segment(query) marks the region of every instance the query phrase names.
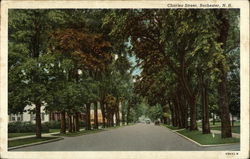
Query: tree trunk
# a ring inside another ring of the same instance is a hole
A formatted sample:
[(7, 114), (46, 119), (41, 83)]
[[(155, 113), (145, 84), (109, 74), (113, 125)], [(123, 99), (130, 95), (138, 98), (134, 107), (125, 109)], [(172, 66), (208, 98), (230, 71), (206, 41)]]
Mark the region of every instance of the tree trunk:
[(234, 123), (233, 114), (232, 117), (232, 127), (234, 127)]
[(75, 116), (76, 118), (75, 125), (76, 123), (76, 131), (80, 131), (79, 118), (79, 112), (76, 112)]
[(71, 134), (72, 130), (72, 119), (71, 115), (68, 114), (68, 122), (69, 120), (68, 124), (69, 124), (68, 130)]
[(76, 121), (75, 123), (76, 119), (75, 115), (72, 115), (72, 128), (73, 132), (76, 132)]
[(177, 96), (176, 94), (176, 106), (177, 110), (178, 114), (177, 112), (178, 120), (178, 127), (181, 128), (185, 128), (185, 116), (186, 112), (184, 112), (184, 105), (182, 105), (183, 103), (182, 104), (181, 94), (179, 91)]
[(41, 104), (40, 103), (36, 103), (35, 111), (36, 109), (35, 113), (36, 111), (36, 138), (41, 138), (42, 137), (41, 134), (42, 129), (41, 124), (41, 114), (40, 116), (41, 112)]
[(215, 125), (215, 114), (213, 112), (213, 125)]
[(202, 92), (202, 102), (203, 100), (202, 105), (202, 130), (203, 134), (209, 134), (210, 132), (209, 117), (208, 99), (208, 96), (207, 89), (206, 85), (203, 85)]
[(106, 118), (105, 113), (105, 106), (103, 101), (101, 99), (100, 104), (102, 115), (102, 127), (105, 128), (106, 127), (105, 118)]
[(114, 113), (112, 111), (111, 116), (111, 126), (114, 127)]
[(172, 126), (176, 127), (177, 126), (176, 121), (175, 112), (174, 107), (169, 100), (168, 104), (169, 103), (170, 110), (171, 112), (171, 116)]
[(224, 79), (220, 82), (219, 83), (218, 91), (219, 93), (219, 102), (220, 106), (221, 122), (221, 134), (222, 138), (227, 138), (232, 137), (231, 129), (230, 118), (229, 111), (229, 107), (228, 103), (227, 94), (226, 81), (227, 81), (226, 77), (225, 72), (223, 72), (221, 78)]
[(126, 119), (127, 125), (129, 124), (130, 120), (130, 110), (131, 106), (129, 102), (127, 109), (127, 115)]
[(94, 104), (94, 129), (98, 129), (98, 104), (96, 101)]
[(125, 125), (125, 111), (124, 110), (125, 102), (124, 100), (122, 107), (122, 124)]
[(190, 131), (194, 130), (198, 130), (197, 128), (196, 115), (197, 117), (196, 102), (196, 97), (195, 92), (193, 92), (190, 88), (187, 83), (187, 79), (185, 74), (184, 76), (185, 68), (183, 71), (182, 69), (182, 74), (179, 79), (180, 85), (181, 87), (182, 85), (185, 94), (187, 98), (188, 103), (190, 110), (190, 128), (189, 126)]
[(115, 116), (115, 120), (116, 118), (115, 122), (115, 126), (118, 126), (118, 116), (117, 109), (114, 114)]
[(66, 116), (65, 111), (64, 109), (61, 113), (61, 128), (60, 133), (65, 134), (66, 134), (66, 121), (65, 114)]
[[(222, 138), (228, 138), (232, 137), (231, 126), (230, 122), (229, 109), (227, 93), (228, 93), (227, 86), (227, 73), (225, 67), (225, 66), (222, 61), (219, 61), (218, 66), (218, 67), (220, 71), (220, 75), (219, 77), (220, 81), (218, 85), (219, 103), (221, 118), (221, 134)], [(221, 46), (224, 50), (226, 47), (227, 40), (230, 26), (228, 18), (228, 11), (226, 10), (220, 10), (219, 14), (217, 14), (217, 18), (222, 22), (221, 24), (217, 26), (219, 30), (219, 34), (220, 34), (218, 38), (218, 42), (222, 44)]]
[(116, 126), (120, 126), (120, 115), (119, 110), (120, 112), (119, 107), (119, 100), (117, 100), (116, 103), (116, 107), (117, 107), (116, 111), (115, 115), (116, 113)]
[(107, 111), (107, 122), (106, 126), (109, 127), (110, 127), (111, 123), (110, 125), (110, 114), (108, 110)]
[(90, 115), (90, 109), (91, 103), (87, 103), (86, 106), (86, 130), (91, 130), (91, 126)]
[(187, 128), (188, 128), (188, 105), (186, 100), (185, 99), (184, 97), (183, 100), (183, 108), (184, 114), (183, 112), (184, 116), (183, 119), (184, 117), (183, 121), (184, 119), (184, 127)]
[(178, 103), (176, 97), (175, 99), (174, 97), (173, 106), (174, 110), (173, 108), (174, 112), (176, 121), (176, 123), (175, 127), (179, 127), (180, 129), (180, 115), (179, 114), (180, 112), (178, 108)]
[(196, 114), (196, 106), (195, 97), (191, 97), (189, 100), (190, 105), (189, 103), (190, 109), (190, 130), (192, 131), (193, 130), (197, 130)]

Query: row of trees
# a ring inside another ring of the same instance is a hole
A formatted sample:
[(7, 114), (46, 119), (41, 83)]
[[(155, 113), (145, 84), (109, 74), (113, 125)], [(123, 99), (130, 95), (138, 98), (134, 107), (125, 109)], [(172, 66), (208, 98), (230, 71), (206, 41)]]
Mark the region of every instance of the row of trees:
[(162, 108), (164, 121), (168, 121), (170, 112), (173, 125), (182, 128), (187, 128), (190, 130), (197, 130), (197, 122), (198, 116), (201, 116), (203, 133), (210, 133), (210, 129), (209, 122), (210, 112), (220, 115), (222, 126), (221, 125), (222, 138), (232, 137), (229, 112), (235, 115), (239, 114), (239, 38), (239, 10), (217, 9), (202, 10), (180, 9), (175, 10), (155, 9), (136, 9), (132, 10), (113, 10), (105, 19), (105, 24), (113, 26), (110, 34), (118, 38), (123, 38), (128, 40), (131, 44), (130, 51), (136, 55), (137, 59), (137, 64), (142, 70), (141, 74), (137, 77), (135, 91), (142, 96), (146, 97), (150, 105), (160, 104)]
[[(102, 113), (102, 127), (114, 126), (114, 115), (116, 118), (116, 125), (120, 125), (120, 122), (125, 123), (125, 116), (129, 117), (133, 91), (133, 86), (131, 73), (131, 64), (129, 61), (125, 43), (112, 38), (107, 34), (111, 28), (107, 27), (102, 27), (102, 15), (107, 12), (104, 10), (61, 10), (11, 9), (9, 12), (9, 39), (8, 78), (9, 84), (8, 93), (9, 99), (8, 107), (9, 113), (22, 113), (26, 105), (34, 105), (36, 110), (29, 110), (35, 112), (36, 118), (36, 137), (41, 138), (41, 107), (44, 106), (47, 111), (53, 111), (60, 112), (61, 116), (61, 133), (66, 133), (66, 119), (68, 123), (69, 132), (79, 131), (79, 119), (80, 113), (84, 113), (86, 117), (85, 121), (87, 130), (91, 130), (90, 113), (91, 104), (94, 103), (94, 128), (98, 129), (98, 115), (97, 111), (99, 102)], [(120, 112), (122, 112), (122, 117), (120, 117)]]
[[(222, 138), (231, 137), (231, 132), (229, 112), (234, 115), (239, 115), (239, 50), (239, 10), (215, 9), (203, 10), (179, 9), (175, 10), (169, 9), (123, 9), (101, 10), (81, 9), (34, 10), (10, 9), (9, 14), (9, 70), (9, 113), (23, 112), (23, 108), (28, 105), (35, 105), (37, 137), (41, 137), (41, 120), (40, 116), (41, 106), (45, 105), (47, 111), (56, 111), (61, 113), (61, 132), (66, 133), (66, 117), (69, 122), (69, 131), (79, 131), (79, 113), (84, 112), (86, 116), (86, 130), (91, 129), (90, 118), (90, 106), (94, 104), (95, 123), (93, 128), (98, 128), (97, 111), (99, 102), (103, 118), (102, 123), (104, 127), (114, 125), (114, 115), (117, 124), (134, 121), (142, 114), (141, 106), (145, 103), (155, 107), (148, 110), (150, 118), (157, 118), (160, 112), (162, 116), (162, 120), (167, 123), (171, 120), (174, 126), (191, 130), (197, 130), (197, 119), (202, 118), (203, 133), (210, 133), (209, 118), (211, 112), (220, 116), (222, 124)], [(136, 67), (140, 69), (141, 73), (135, 76), (133, 67), (129, 56), (136, 56)]]

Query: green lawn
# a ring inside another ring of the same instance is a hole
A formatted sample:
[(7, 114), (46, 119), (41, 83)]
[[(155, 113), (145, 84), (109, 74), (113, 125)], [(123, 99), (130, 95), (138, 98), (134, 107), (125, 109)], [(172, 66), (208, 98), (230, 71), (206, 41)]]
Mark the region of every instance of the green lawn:
[(49, 132), (52, 133), (56, 132), (60, 132), (60, 129), (49, 129)]
[(164, 126), (170, 129), (175, 130), (179, 130), (180, 128), (172, 126), (173, 125), (169, 125), (161, 124)]
[(8, 138), (11, 138), (23, 136), (35, 135), (35, 133), (33, 132), (29, 133), (8, 133)]
[[(221, 126), (221, 122), (215, 122), (215, 125), (213, 125), (213, 122), (210, 122), (210, 127), (217, 127)], [(234, 124), (234, 126), (240, 126), (240, 122), (239, 121), (235, 121)], [(202, 123), (201, 122), (197, 122), (197, 124), (200, 128), (202, 125)]]
[[(239, 135), (240, 131), (240, 126), (233, 126), (235, 127), (231, 127), (232, 133), (238, 133)], [(220, 126), (216, 127), (211, 127), (211, 130), (219, 130), (220, 132), (221, 128)]]
[(198, 131), (190, 131), (186, 130), (182, 130), (177, 132), (203, 145), (219, 144), (234, 143), (240, 142), (240, 139), (236, 138), (229, 138), (223, 139), (222, 140), (221, 135), (217, 134), (214, 135), (214, 138), (212, 134), (202, 134), (202, 132)]
[[(34, 132), (31, 132), (27, 133), (8, 133), (8, 138), (11, 138), (24, 136), (35, 135), (35, 133)], [(51, 129), (50, 128), (49, 133), (60, 132), (60, 129)], [(41, 133), (44, 134), (46, 133)]]
[(40, 138), (30, 137), (32, 138), (20, 139), (16, 140), (8, 141), (8, 147), (13, 147), (17, 146), (24, 145), (32, 143), (38, 143), (36, 142), (46, 141), (58, 138), (59, 137), (44, 137)]
[(101, 129), (96, 130), (98, 129), (94, 129), (92, 130), (84, 130), (77, 132), (62, 134), (60, 133), (56, 134), (53, 135), (57, 136), (64, 136), (71, 137), (84, 135), (94, 133), (100, 132), (105, 130)]

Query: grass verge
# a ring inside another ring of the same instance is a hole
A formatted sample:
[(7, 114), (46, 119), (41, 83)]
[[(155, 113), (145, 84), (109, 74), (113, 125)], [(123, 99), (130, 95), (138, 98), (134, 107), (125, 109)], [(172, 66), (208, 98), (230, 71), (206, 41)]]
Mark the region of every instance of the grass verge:
[(46, 141), (58, 138), (59, 137), (44, 137), (40, 138), (32, 137), (30, 138), (20, 139), (9, 141), (8, 142), (8, 146), (9, 148), (12, 147), (24, 145), (28, 144), (35, 143), (43, 141)]
[(49, 133), (60, 132), (60, 129), (49, 129)]
[[(210, 122), (210, 127), (220, 127), (221, 126), (221, 122), (215, 122), (215, 124), (212, 123), (214, 122)], [(239, 121), (235, 121), (234, 124), (234, 126), (240, 126), (240, 122)], [(202, 123), (201, 122), (197, 122), (197, 125), (200, 127), (202, 127)]]
[[(236, 133), (240, 134), (240, 126), (233, 126), (235, 127), (231, 127), (232, 133)], [(221, 131), (221, 127), (219, 126), (217, 127), (211, 127), (211, 130), (217, 130)]]
[(179, 130), (180, 128), (172, 126), (173, 125), (170, 125), (160, 124), (172, 130)]
[(23, 136), (35, 135), (35, 133), (33, 132), (29, 132), (31, 133), (8, 133), (8, 138), (20, 137)]
[(92, 130), (84, 130), (77, 132), (68, 133), (64, 134), (58, 133), (59, 134), (54, 134), (54, 136), (62, 136), (71, 137), (84, 135), (94, 133), (100, 132), (105, 130), (101, 129), (94, 129)]
[(177, 132), (199, 143), (203, 145), (207, 145), (220, 144), (237, 143), (240, 142), (240, 139), (236, 138), (227, 138), (223, 139), (222, 140), (221, 135), (217, 134), (214, 134), (214, 138), (212, 134), (202, 134), (202, 132), (198, 131), (197, 131), (182, 130)]
[[(12, 138), (17, 137), (26, 136), (35, 135), (35, 133), (34, 132), (30, 132), (28, 133), (8, 133), (8, 138)], [(61, 130), (59, 129), (51, 129), (50, 128), (49, 133), (59, 132)], [(41, 134), (45, 134), (47, 133), (43, 133)]]

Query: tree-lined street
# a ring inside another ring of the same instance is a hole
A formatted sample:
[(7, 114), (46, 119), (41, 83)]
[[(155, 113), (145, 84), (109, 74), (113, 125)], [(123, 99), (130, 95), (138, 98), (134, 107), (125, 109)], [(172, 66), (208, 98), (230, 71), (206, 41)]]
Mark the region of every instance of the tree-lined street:
[[(59, 136), (66, 136), (64, 140), (58, 142), (22, 149), (25, 150), (126, 150), (211, 150), (216, 148), (201, 148), (162, 127), (145, 124), (139, 124), (122, 128), (118, 127), (140, 122), (161, 124), (171, 129), (175, 130), (203, 145), (239, 143), (240, 123), (240, 16), (240, 9), (106, 9), (10, 9), (8, 23), (8, 106), (9, 120), (15, 115), (20, 117), (9, 122), (8, 128), (10, 135), (21, 136), (25, 133), (34, 133), (37, 137), (29, 139), (30, 143), (43, 140), (43, 134), (53, 131), (60, 132)], [(114, 126), (118, 129), (72, 138), (67, 137), (79, 134), (90, 133)], [(11, 146), (22, 145), (25, 141), (9, 141)], [(21, 120), (23, 112), (31, 113), (29, 117), (25, 117), (26, 121)], [(45, 123), (45, 114), (49, 118)], [(238, 138), (232, 137), (234, 132)], [(222, 146), (218, 149), (230, 148)], [(213, 135), (214, 130), (219, 134)]]
[(120, 128), (110, 130), (92, 134), (75, 137), (66, 137), (62, 140), (55, 142), (17, 149), (13, 151), (203, 151), (207, 150), (211, 151), (224, 150), (230, 150), (234, 151), (239, 150), (239, 144), (228, 145), (226, 146), (205, 147), (201, 147), (169, 130), (169, 129), (151, 124), (134, 124), (136, 125), (127, 126)]

